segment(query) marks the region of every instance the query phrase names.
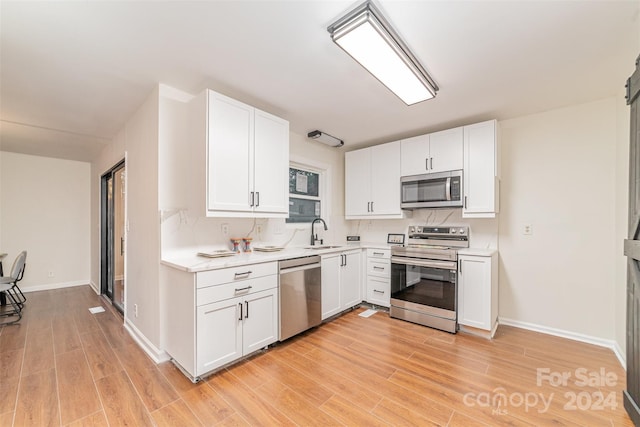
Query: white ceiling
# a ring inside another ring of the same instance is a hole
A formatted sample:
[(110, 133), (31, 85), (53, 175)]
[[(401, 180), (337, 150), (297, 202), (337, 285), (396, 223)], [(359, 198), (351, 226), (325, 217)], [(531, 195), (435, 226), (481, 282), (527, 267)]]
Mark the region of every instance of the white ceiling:
[(87, 161), (95, 157), (160, 82), (194, 94), (208, 87), (290, 120), (292, 131), (303, 135), (316, 128), (345, 140), (348, 149), (492, 118), (505, 119), (620, 94), (640, 49), (640, 1), (585, 1), (402, 1), (380, 0), (376, 3), (440, 86), (437, 98), (408, 107), (331, 42), (325, 27), (361, 1), (208, 1), (192, 2), (116, 1), (26, 2), (0, 1), (0, 141), (2, 150)]

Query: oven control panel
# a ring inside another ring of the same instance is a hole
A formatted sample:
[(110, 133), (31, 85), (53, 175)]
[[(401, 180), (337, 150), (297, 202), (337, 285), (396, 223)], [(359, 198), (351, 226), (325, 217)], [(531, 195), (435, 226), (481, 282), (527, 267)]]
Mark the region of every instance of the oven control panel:
[(415, 226), (409, 226), (408, 232), (410, 237), (418, 235), (445, 236), (457, 235), (458, 236), (464, 236), (468, 235), (468, 227), (465, 226), (447, 227)]

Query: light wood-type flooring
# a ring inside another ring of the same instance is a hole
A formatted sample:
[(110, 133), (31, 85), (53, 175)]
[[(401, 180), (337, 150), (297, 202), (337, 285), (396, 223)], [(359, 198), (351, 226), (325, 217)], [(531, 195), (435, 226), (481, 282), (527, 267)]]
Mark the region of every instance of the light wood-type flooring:
[[(368, 318), (358, 316), (359, 308), (192, 385), (170, 362), (155, 365), (124, 330), (121, 317), (87, 286), (27, 294), (25, 316), (19, 325), (0, 327), (0, 426), (57, 425), (89, 426), (144, 425), (200, 426), (225, 425), (374, 426), (378, 425), (505, 426), (633, 426), (623, 409), (621, 390), (625, 387), (624, 372), (611, 350), (510, 327), (500, 327), (493, 341), (460, 333), (453, 335), (390, 318), (382, 311)], [(87, 309), (101, 304), (107, 312), (91, 315)]]

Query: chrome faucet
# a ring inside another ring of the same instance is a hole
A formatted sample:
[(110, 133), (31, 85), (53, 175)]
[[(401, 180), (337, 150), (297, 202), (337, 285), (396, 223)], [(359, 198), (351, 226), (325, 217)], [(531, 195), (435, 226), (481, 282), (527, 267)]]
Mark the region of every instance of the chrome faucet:
[(315, 218), (312, 222), (311, 229), (311, 241), (310, 243), (313, 247), (317, 241), (320, 240), (320, 244), (324, 244), (322, 239), (318, 239), (317, 234), (314, 233), (314, 227), (316, 222), (322, 222), (324, 226), (324, 231), (328, 230), (326, 223), (323, 219), (318, 217), (319, 218)]

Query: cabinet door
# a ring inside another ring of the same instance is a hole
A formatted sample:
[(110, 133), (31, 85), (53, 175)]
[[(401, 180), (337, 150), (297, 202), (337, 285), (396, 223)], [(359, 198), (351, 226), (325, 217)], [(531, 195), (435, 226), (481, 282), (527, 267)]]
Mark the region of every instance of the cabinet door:
[(214, 92), (209, 92), (208, 109), (207, 195), (207, 210), (212, 211), (251, 211), (250, 200), (250, 194), (252, 182), (252, 174), (250, 158), (254, 132), (254, 119), (253, 108), (249, 106)]
[(429, 170), (430, 173), (458, 170), (463, 169), (463, 128), (461, 127), (434, 133), (429, 135), (429, 145), (430, 149)]
[(323, 255), (321, 259), (321, 307), (323, 320), (340, 312), (341, 311), (340, 298), (340, 264), (341, 256), (336, 253), (331, 255)]
[(367, 276), (367, 302), (387, 307), (391, 306), (390, 305), (390, 278), (385, 278), (373, 276)]
[(242, 298), (234, 298), (229, 300), (208, 304), (197, 308), (197, 328), (196, 375), (201, 375), (236, 359), (242, 356), (242, 328), (240, 319)]
[(396, 141), (371, 147), (371, 201), (370, 210), (373, 215), (390, 215), (392, 214), (401, 215), (402, 211), (400, 207), (400, 141)]
[(429, 135), (422, 135), (406, 139), (401, 141), (401, 176), (405, 176), (425, 174), (429, 172), (429, 166), (428, 161), (430, 156), (429, 151)]
[(463, 185), (464, 199), (463, 216), (494, 216), (497, 211), (496, 176), (497, 143), (496, 136), (496, 120), (464, 126), (464, 170)]
[[(278, 337), (278, 299), (277, 288), (254, 293), (246, 296), (244, 301), (242, 333), (243, 338), (243, 355), (249, 354), (277, 341)], [(276, 281), (275, 275), (273, 280)]]
[(370, 215), (371, 189), (371, 153), (370, 149), (363, 149), (345, 153), (345, 216), (356, 215)]
[(491, 314), (491, 305), (492, 301), (491, 294), (491, 258), (478, 256), (465, 255), (461, 255), (459, 259), (460, 265), (458, 280), (459, 285), (458, 294), (458, 323), (469, 326), (486, 330), (490, 330), (492, 325)]
[(255, 212), (288, 215), (288, 202), (289, 141), (289, 122), (260, 110), (255, 110), (255, 124), (254, 151), (253, 155), (254, 163), (253, 192), (255, 190)]
[(341, 254), (342, 264), (341, 262), (340, 281), (340, 303), (341, 311), (352, 307), (362, 302), (360, 277), (361, 269), (361, 252), (352, 252), (350, 253)]

